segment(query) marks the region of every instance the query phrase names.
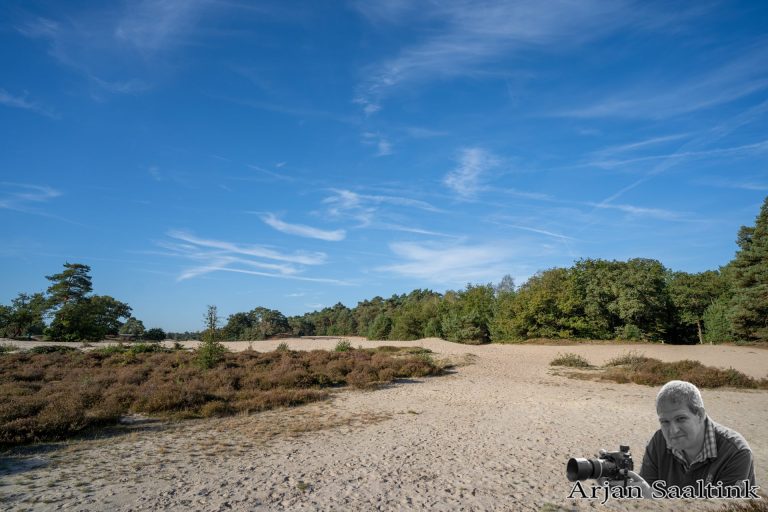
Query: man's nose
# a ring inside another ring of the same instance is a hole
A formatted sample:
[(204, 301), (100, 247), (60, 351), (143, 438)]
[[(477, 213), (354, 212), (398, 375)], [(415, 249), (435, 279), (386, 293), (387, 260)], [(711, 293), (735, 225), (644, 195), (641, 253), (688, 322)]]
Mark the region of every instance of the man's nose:
[(676, 424), (675, 423), (671, 423), (670, 427), (670, 433), (673, 434), (677, 434), (680, 430), (679, 426)]

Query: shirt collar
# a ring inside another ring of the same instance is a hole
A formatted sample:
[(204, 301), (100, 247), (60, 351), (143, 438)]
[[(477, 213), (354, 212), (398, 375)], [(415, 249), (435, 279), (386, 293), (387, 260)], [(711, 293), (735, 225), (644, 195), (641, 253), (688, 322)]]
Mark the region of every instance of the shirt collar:
[(686, 472), (695, 464), (709, 459), (713, 459), (717, 457), (717, 447), (714, 429), (711, 422), (707, 416), (705, 419), (705, 426), (704, 443), (703, 448), (696, 459), (688, 463), (682, 451), (680, 450), (669, 448), (675, 458), (682, 464), (684, 469)]

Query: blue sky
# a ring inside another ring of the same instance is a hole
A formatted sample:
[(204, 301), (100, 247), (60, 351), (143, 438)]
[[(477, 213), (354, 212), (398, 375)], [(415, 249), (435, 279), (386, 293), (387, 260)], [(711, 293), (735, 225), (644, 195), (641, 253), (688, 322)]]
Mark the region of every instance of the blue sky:
[(512, 275), (518, 284), (540, 269), (570, 265), (579, 258), (656, 258), (670, 269), (694, 272), (718, 268), (733, 258), (738, 227), (753, 223), (768, 189), (768, 2), (493, 1), (283, 2), (160, 0), (125, 2), (30, 1), (4, 2), (0, 8), (0, 303), (8, 303), (19, 292), (43, 291), (65, 261), (91, 265), (95, 292), (128, 302), (145, 325), (174, 330), (200, 330), (206, 305), (217, 304), (222, 317), (261, 305), (291, 314), (424, 288), (443, 291)]

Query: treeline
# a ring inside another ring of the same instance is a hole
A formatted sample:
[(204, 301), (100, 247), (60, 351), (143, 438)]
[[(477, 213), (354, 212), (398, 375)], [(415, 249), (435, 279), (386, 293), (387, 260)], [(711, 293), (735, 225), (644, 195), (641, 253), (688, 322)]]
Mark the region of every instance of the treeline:
[[(225, 325), (214, 335), (223, 340), (259, 340), (278, 336), (357, 335), (373, 339), (408, 340), (434, 336), (461, 343), (511, 342), (532, 338), (570, 338), (644, 340), (682, 343), (737, 341), (768, 341), (768, 201), (767, 197), (753, 226), (740, 228), (737, 238), (738, 250), (733, 261), (718, 270), (698, 273), (672, 272), (656, 260), (637, 258), (624, 261), (581, 259), (568, 268), (555, 268), (539, 272), (517, 288), (509, 275), (498, 284), (469, 285), (463, 290), (440, 293), (421, 289), (388, 298), (376, 297), (349, 308), (342, 304), (298, 316), (287, 317), (279, 311), (262, 307), (230, 315)], [(160, 328), (145, 330), (142, 322), (130, 316), (131, 307), (111, 297), (93, 294), (89, 266), (66, 263), (64, 271), (46, 278), (52, 282), (46, 293), (20, 294), (8, 306), (0, 305), (0, 336), (15, 337), (44, 334), (50, 339), (67, 341), (96, 340), (119, 333), (146, 339), (162, 339), (166, 335)], [(200, 338), (200, 332), (169, 333), (176, 340)]]
[(8, 305), (0, 305), (0, 337), (17, 338), (43, 335), (48, 339), (63, 341), (100, 340), (109, 335), (126, 334), (134, 339), (163, 340), (166, 334), (159, 328), (145, 329), (143, 323), (130, 315), (132, 309), (129, 305), (110, 296), (92, 294), (93, 289), (89, 266), (75, 263), (65, 263), (63, 272), (45, 277), (52, 283), (45, 292), (29, 294), (21, 293)]
[(377, 297), (360, 302), (353, 309), (340, 304), (299, 316), (287, 317), (278, 311), (261, 307), (231, 315), (220, 333), (225, 340), (256, 340), (283, 335), (303, 336), (320, 335), (357, 335), (375, 339), (408, 340), (431, 336), (464, 343), (510, 342), (533, 338), (573, 338), (665, 341), (671, 343), (716, 343), (726, 341), (768, 341), (768, 201), (767, 197), (753, 227), (741, 227), (737, 240), (739, 249), (734, 259), (719, 270), (699, 273), (673, 272), (656, 260), (639, 258), (622, 261), (584, 259), (567, 268), (555, 268), (539, 272), (517, 288), (509, 275), (497, 285), (469, 285), (464, 289), (443, 294), (421, 289), (388, 298)]

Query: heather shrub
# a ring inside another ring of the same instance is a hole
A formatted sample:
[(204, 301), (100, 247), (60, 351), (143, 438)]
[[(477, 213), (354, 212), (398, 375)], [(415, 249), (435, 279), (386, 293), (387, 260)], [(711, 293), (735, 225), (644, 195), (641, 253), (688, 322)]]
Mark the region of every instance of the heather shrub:
[(623, 383), (628, 382), (652, 386), (660, 386), (671, 380), (682, 380), (690, 382), (701, 388), (731, 387), (753, 389), (768, 389), (768, 379), (755, 379), (734, 369), (721, 369), (703, 365), (700, 361), (686, 360), (671, 362), (663, 362), (657, 359), (639, 356), (635, 354), (609, 361), (607, 370), (601, 378)]
[(398, 378), (441, 374), (440, 368), (419, 356), (400, 351), (390, 355), (363, 350), (294, 352), (290, 351), (223, 353), (215, 366), (207, 369), (200, 368), (198, 354), (184, 351), (134, 351), (127, 350), (80, 352), (56, 351), (46, 354), (12, 353), (0, 357), (0, 445), (10, 445), (34, 441), (64, 438), (98, 425), (116, 423), (123, 414), (141, 413), (174, 418), (205, 417), (261, 411), (276, 407), (297, 405), (327, 398), (329, 393), (322, 388), (340, 385), (367, 388)]
[(581, 356), (573, 353), (569, 353), (561, 354), (558, 353), (557, 357), (550, 362), (550, 366), (564, 366), (578, 368), (587, 368), (591, 366), (587, 360)]

